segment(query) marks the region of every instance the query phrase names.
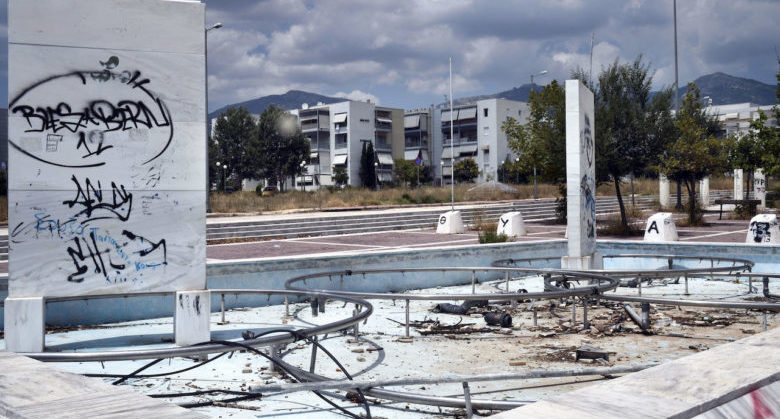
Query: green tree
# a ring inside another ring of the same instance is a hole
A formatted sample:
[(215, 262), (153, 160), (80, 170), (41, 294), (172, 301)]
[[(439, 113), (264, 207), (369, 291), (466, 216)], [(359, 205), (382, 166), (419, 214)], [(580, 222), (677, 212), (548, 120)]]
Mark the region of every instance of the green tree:
[(689, 197), (688, 212), (689, 223), (694, 224), (700, 222), (700, 215), (697, 209), (696, 188), (697, 183), (706, 176), (717, 171), (725, 169), (727, 165), (727, 156), (726, 143), (709, 134), (706, 120), (701, 117), (703, 111), (701, 107), (699, 89), (691, 82), (688, 86), (688, 91), (683, 100), (683, 104), (677, 117), (675, 123), (679, 136), (667, 146), (661, 157), (659, 167), (661, 171), (680, 180), (685, 185)]
[(473, 180), (479, 176), (479, 171), (478, 166), (475, 161), (471, 158), (466, 158), (456, 162), (454, 166), (454, 177), (457, 182), (473, 182)]
[(671, 102), (671, 89), (660, 92), (651, 98), (652, 77), (649, 73), (649, 66), (644, 64), (641, 55), (631, 63), (621, 64), (616, 60), (599, 74), (594, 100), (595, 114), (596, 177), (597, 183), (613, 182), (619, 205), (622, 227), (625, 235), (629, 232), (627, 215), (621, 191), (621, 180), (624, 176), (641, 174), (650, 164), (657, 164), (658, 151), (663, 148), (665, 137), (673, 133), (673, 122), (670, 110)]
[(527, 124), (522, 125), (512, 117), (502, 123), (502, 129), (507, 135), (510, 149), (521, 159), (518, 163), (523, 173), (532, 173), (535, 166), (543, 180), (557, 184), (565, 183), (565, 164), (561, 164), (565, 155), (565, 92), (563, 87), (555, 79), (539, 92), (531, 92), (529, 99), (530, 112)]
[(337, 166), (333, 168), (333, 181), (338, 187), (342, 187), (348, 184), (349, 180), (349, 175), (344, 167)]
[(363, 185), (364, 186), (370, 189), (375, 189), (377, 185), (376, 168), (374, 164), (375, 162), (375, 154), (373, 144), (367, 141), (362, 143), (363, 144), (360, 162), (359, 176)]
[(402, 182), (410, 187), (416, 187), (418, 184), (418, 175), (419, 177), (419, 183), (430, 182), (430, 170), (428, 166), (421, 166), (418, 168), (414, 162), (402, 159), (396, 159), (394, 162), (394, 172), (396, 177)]
[(285, 178), (301, 174), (301, 163), (310, 156), (310, 144), (301, 131), (294, 116), (271, 104), (261, 115), (257, 131), (258, 145), (252, 155), (257, 161), (262, 161), (262, 175), (272, 184), (279, 184), (280, 190), (284, 189)]
[[(210, 181), (223, 179), (222, 169), (227, 171), (223, 174), (225, 179), (234, 179), (240, 184), (243, 179), (250, 178), (259, 178), (263, 168), (261, 163), (253, 155), (257, 147), (256, 131), (257, 127), (254, 119), (247, 109), (243, 107), (230, 107), (217, 118), (214, 128), (214, 134), (209, 144), (209, 175)], [(219, 161), (221, 168), (215, 167)], [(224, 165), (228, 166), (224, 169)]]

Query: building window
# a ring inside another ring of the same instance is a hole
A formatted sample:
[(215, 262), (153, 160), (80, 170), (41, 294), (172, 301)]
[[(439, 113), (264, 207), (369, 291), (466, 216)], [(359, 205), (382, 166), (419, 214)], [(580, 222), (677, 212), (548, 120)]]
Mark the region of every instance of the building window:
[(483, 111), (483, 113), (484, 117), (488, 117), (488, 108), (484, 108)]
[(335, 147), (336, 149), (345, 148), (347, 147), (347, 134), (336, 134), (335, 141)]
[(489, 135), (489, 126), (484, 126), (483, 129), (484, 135)]

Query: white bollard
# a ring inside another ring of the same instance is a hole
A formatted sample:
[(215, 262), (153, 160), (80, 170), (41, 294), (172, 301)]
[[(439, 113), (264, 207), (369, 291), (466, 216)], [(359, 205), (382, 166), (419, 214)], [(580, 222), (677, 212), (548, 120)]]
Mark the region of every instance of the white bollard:
[(521, 211), (514, 211), (503, 214), (499, 217), (497, 229), (497, 234), (504, 234), (509, 237), (517, 237), (524, 236), (527, 234)]
[(709, 194), (710, 184), (710, 177), (706, 175), (699, 183), (700, 198), (701, 204), (703, 209), (706, 209), (710, 204)]
[(761, 201), (757, 208), (761, 209), (766, 208), (766, 194), (767, 186), (766, 177), (762, 169), (757, 169), (754, 173), (754, 199)]
[(460, 211), (449, 211), (439, 216), (437, 224), (437, 234), (461, 234), (465, 232), (465, 229)]
[(210, 332), (210, 291), (177, 291), (175, 297), (174, 328), (175, 344), (178, 346), (186, 346), (209, 341), (211, 339)]
[(659, 176), (659, 201), (661, 208), (668, 208), (670, 204), (670, 183), (668, 178), (665, 175), (661, 174)]
[(648, 218), (647, 224), (645, 228), (644, 241), (657, 242), (674, 241), (678, 241), (678, 235), (672, 213), (657, 213)]
[(743, 180), (743, 169), (734, 169), (733, 174), (734, 185), (733, 192), (733, 199), (740, 200), (744, 199)]
[(778, 222), (777, 214), (759, 214), (752, 218), (749, 225), (749, 230), (746, 239), (746, 243), (753, 244), (764, 244), (773, 245), (780, 244), (780, 229)]
[(45, 305), (43, 297), (30, 297), (26, 298), (6, 298), (4, 310), (5, 350), (12, 352), (43, 352), (44, 348), (45, 320)]

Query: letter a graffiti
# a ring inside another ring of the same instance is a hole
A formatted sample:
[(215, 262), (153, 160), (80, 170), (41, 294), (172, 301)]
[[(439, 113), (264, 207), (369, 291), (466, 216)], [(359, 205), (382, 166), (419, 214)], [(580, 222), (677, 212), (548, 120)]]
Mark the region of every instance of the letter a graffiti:
[(658, 229), (656, 221), (653, 221), (647, 231), (647, 233), (649, 233), (653, 230), (655, 230), (656, 234), (660, 234), (659, 230)]

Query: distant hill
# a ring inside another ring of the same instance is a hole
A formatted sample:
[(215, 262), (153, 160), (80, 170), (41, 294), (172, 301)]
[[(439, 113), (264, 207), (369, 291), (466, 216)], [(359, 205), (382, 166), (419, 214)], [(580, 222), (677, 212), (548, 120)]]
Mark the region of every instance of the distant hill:
[[(712, 100), (713, 105), (720, 105), (737, 103), (750, 102), (759, 105), (772, 105), (776, 103), (776, 86), (749, 79), (737, 77), (722, 73), (718, 72), (700, 77), (694, 81), (701, 92), (701, 97), (709, 96)], [(684, 96), (687, 91), (687, 86), (681, 83), (679, 91), (680, 99)]]
[[(457, 98), (453, 101), (455, 105), (463, 105), (486, 99), (497, 98), (501, 98), (526, 102), (528, 99), (532, 88), (537, 91), (541, 90), (544, 87), (534, 83), (534, 85), (529, 84), (525, 84), (519, 87), (515, 87), (509, 90), (503, 91), (499, 93)], [(448, 107), (449, 103), (443, 104), (441, 106)]]
[[(718, 72), (697, 78), (695, 82), (700, 89), (702, 97), (709, 96), (712, 100), (714, 105), (748, 102), (760, 105), (774, 105), (776, 100), (776, 86), (749, 79), (732, 76)], [(296, 90), (291, 90), (284, 94), (267, 96), (243, 102), (225, 106), (209, 114), (209, 120), (216, 117), (230, 106), (245, 106), (252, 114), (260, 114), (271, 104), (290, 110), (295, 109), (300, 109), (303, 103), (314, 105), (321, 102), (326, 104), (340, 102), (348, 99), (331, 97), (318, 94)], [(527, 101), (532, 88), (537, 91), (541, 90), (544, 86), (527, 84), (497, 93), (457, 98), (453, 102), (458, 105), (473, 103), (479, 100), (494, 98), (502, 98), (520, 101)], [(687, 92), (687, 86), (680, 82), (680, 98)], [(449, 103), (441, 103), (437, 107), (448, 107)]]
[(209, 120), (217, 117), (231, 106), (242, 106), (247, 108), (250, 113), (255, 114), (261, 114), (268, 106), (272, 104), (287, 110), (300, 109), (303, 103), (310, 105), (316, 105), (319, 101), (326, 104), (331, 103), (342, 102), (348, 99), (324, 96), (319, 94), (296, 90), (291, 90), (286, 93), (281, 95), (270, 95), (234, 104), (224, 106), (214, 111), (209, 114)]

